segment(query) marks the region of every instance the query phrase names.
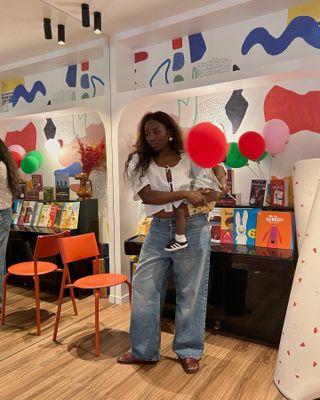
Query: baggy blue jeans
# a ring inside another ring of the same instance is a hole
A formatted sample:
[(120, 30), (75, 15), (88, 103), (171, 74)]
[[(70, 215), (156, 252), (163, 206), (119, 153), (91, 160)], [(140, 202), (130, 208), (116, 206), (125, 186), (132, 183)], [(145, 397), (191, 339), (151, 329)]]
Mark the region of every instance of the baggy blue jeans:
[(3, 278), (6, 271), (6, 249), (10, 230), (12, 210), (9, 208), (7, 209), (0, 210), (0, 306), (2, 303), (2, 294)]
[(196, 214), (187, 218), (186, 236), (188, 241), (188, 247), (174, 252), (168, 252), (163, 249), (175, 234), (175, 219), (159, 219), (154, 217), (141, 251), (137, 268), (133, 280), (130, 336), (131, 340), (131, 350), (133, 355), (143, 360), (158, 360), (160, 356), (161, 325), (160, 320), (162, 306), (165, 299), (169, 269), (172, 268), (176, 289), (175, 331), (173, 349), (179, 358), (192, 357), (200, 359), (203, 352), (205, 321), (207, 302), (207, 292), (210, 258), (210, 234), (206, 214)]

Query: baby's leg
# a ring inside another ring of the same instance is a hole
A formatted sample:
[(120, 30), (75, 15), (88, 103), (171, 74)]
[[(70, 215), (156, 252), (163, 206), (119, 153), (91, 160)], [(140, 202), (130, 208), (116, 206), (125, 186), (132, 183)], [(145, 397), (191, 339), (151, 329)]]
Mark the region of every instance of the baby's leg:
[(176, 221), (176, 234), (181, 235), (185, 235), (186, 225), (186, 220), (185, 211), (183, 207), (179, 207), (177, 208), (173, 207), (174, 214)]
[(173, 207), (174, 214), (176, 222), (176, 228), (175, 239), (170, 241), (165, 247), (165, 250), (170, 252), (179, 250), (188, 246), (188, 242), (185, 235), (186, 225), (186, 216), (183, 207), (179, 207), (177, 208)]

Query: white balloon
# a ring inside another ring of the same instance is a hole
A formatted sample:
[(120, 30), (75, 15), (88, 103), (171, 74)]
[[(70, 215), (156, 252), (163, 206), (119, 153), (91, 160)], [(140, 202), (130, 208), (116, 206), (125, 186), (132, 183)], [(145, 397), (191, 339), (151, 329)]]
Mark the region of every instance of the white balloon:
[(22, 146), (18, 145), (12, 145), (8, 147), (8, 150), (12, 152), (17, 152), (23, 159), (24, 155), (25, 157), (26, 151)]

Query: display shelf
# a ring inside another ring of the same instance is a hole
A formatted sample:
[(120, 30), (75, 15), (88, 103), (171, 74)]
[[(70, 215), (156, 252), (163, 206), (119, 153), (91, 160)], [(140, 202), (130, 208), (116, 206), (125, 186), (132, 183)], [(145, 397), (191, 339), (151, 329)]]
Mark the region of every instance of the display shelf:
[[(210, 273), (208, 287), (208, 303), (206, 319), (206, 327), (216, 332), (219, 331), (226, 335), (234, 335), (268, 345), (277, 346), (279, 342), (297, 259), (297, 251), (285, 249), (270, 249), (253, 246), (217, 244), (211, 243)], [(173, 278), (170, 273), (163, 315), (167, 318), (174, 319), (175, 311), (175, 287)], [(137, 235), (124, 241), (125, 255), (139, 255), (145, 236)]]
[[(6, 257), (6, 261), (7, 267), (16, 263), (32, 260), (33, 253), (38, 235), (45, 235), (63, 231), (62, 229), (53, 228), (31, 227), (16, 225), (12, 225), (10, 231)], [(71, 235), (83, 234), (90, 232), (94, 232), (96, 236), (96, 240), (99, 241), (99, 233), (98, 199), (89, 199), (80, 202), (78, 225), (77, 229), (71, 230)], [(61, 276), (54, 272), (40, 277), (40, 284), (43, 289), (52, 292), (59, 293)], [(90, 261), (84, 260), (72, 264), (70, 270), (71, 276), (73, 281), (87, 275), (92, 274), (92, 265)], [(25, 278), (22, 279), (17, 276), (10, 276), (9, 282), (18, 285), (29, 285), (33, 287), (33, 281), (27, 282)], [(77, 297), (82, 297), (91, 293), (91, 291), (76, 289), (75, 293)], [(61, 269), (62, 265), (60, 255), (50, 259), (50, 261), (56, 263)]]

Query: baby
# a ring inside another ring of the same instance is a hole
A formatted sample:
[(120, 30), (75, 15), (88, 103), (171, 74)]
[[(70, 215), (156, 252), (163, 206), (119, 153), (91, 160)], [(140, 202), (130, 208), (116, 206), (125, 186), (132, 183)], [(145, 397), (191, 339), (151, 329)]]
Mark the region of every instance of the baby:
[[(190, 190), (205, 189), (209, 191), (214, 191), (221, 192), (227, 189), (226, 178), (226, 173), (225, 171), (217, 177), (213, 167), (212, 169), (202, 169), (198, 177), (191, 182)], [(186, 225), (186, 220), (185, 209), (183, 206), (184, 202), (178, 207), (173, 207), (174, 215), (176, 222), (176, 229), (175, 238), (166, 245), (164, 249), (170, 252), (182, 249), (188, 246), (188, 242), (185, 235)], [(195, 207), (190, 204), (187, 205), (189, 214), (190, 215), (201, 212), (207, 213), (213, 209), (216, 202), (212, 201), (203, 206)]]

